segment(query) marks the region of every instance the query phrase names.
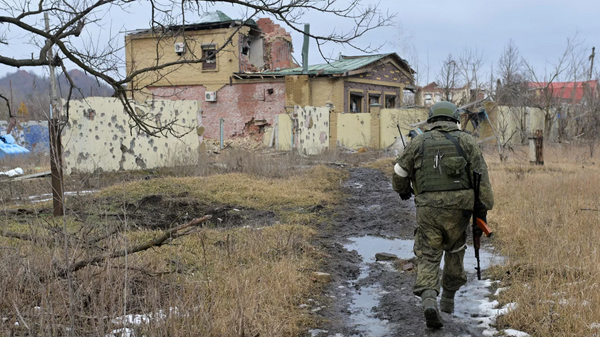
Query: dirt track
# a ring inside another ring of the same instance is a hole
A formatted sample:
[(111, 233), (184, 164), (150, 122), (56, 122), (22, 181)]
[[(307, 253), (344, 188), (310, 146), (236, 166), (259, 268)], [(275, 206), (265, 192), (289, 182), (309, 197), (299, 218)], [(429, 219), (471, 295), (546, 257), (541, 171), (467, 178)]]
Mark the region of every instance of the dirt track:
[[(390, 181), (381, 171), (367, 168), (350, 169), (351, 176), (345, 183), (343, 188), (348, 197), (339, 204), (332, 217), (332, 221), (323, 225), (320, 239), (330, 257), (326, 264), (326, 271), (332, 274), (333, 282), (326, 288), (324, 298), (331, 299), (320, 312), (325, 322), (320, 329), (311, 331), (313, 336), (471, 336), (482, 336), (482, 331), (458, 318), (443, 314), (444, 324), (443, 330), (433, 330), (426, 328), (419, 299), (411, 293), (416, 276), (415, 271), (400, 272), (389, 264), (372, 263), (361, 266), (362, 260), (368, 261), (372, 256), (361, 256), (355, 251), (346, 250), (351, 238), (367, 236), (377, 236), (393, 239), (412, 239), (415, 227), (414, 202), (403, 202), (392, 189)], [(360, 326), (361, 318), (356, 319), (354, 309), (363, 296), (360, 291), (372, 291), (377, 288), (376, 304), (372, 305), (369, 315), (375, 317), (362, 323), (373, 325), (373, 320), (381, 320), (378, 327), (365, 331), (364, 326)]]

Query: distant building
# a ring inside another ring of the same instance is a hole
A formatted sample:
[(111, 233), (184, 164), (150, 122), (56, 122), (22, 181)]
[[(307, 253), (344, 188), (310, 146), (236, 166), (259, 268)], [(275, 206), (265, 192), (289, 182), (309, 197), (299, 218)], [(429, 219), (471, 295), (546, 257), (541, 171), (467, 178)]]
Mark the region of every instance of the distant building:
[[(420, 89), (420, 93), (421, 97), (419, 97), (425, 106), (429, 107), (438, 102), (445, 100), (449, 101), (459, 106), (483, 99), (486, 96), (482, 90), (474, 90), (476, 89), (467, 90), (467, 85), (461, 87), (451, 88), (447, 88), (440, 87), (436, 82), (432, 82)], [(448, 91), (447, 99), (445, 92)]]
[(559, 102), (564, 104), (579, 105), (584, 105), (588, 104), (591, 97), (597, 96), (598, 81), (594, 80), (589, 81), (559, 82), (546, 83), (548, 82), (527, 82), (527, 86), (531, 91), (536, 92), (533, 99), (542, 100), (547, 100), (548, 97), (543, 97), (546, 92), (554, 99)]

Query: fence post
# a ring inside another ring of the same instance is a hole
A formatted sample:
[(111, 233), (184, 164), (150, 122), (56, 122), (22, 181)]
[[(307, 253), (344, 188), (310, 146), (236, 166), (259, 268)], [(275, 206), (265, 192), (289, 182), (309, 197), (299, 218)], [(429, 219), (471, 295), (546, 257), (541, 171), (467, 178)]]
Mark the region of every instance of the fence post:
[(220, 118), (220, 148), (221, 150), (224, 149), (224, 119), (222, 118)]
[(530, 163), (538, 165), (544, 165), (543, 154), (543, 130), (535, 130), (533, 137), (529, 137), (529, 157)]

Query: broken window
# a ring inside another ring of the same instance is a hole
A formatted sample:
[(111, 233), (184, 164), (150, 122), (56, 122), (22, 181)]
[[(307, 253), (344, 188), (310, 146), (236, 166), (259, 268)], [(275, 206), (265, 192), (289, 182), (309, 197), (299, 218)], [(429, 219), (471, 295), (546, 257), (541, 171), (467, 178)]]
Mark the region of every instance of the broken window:
[(363, 99), (363, 95), (359, 93), (351, 93), (350, 96), (350, 112), (353, 113), (361, 113), (362, 111)]
[(381, 104), (380, 103), (380, 95), (378, 94), (370, 94), (369, 97), (369, 105)]
[(432, 95), (430, 94), (425, 94), (424, 96), (425, 100), (425, 104), (427, 105), (431, 105), (432, 103)]
[(204, 70), (212, 70), (216, 69), (216, 45), (214, 44), (202, 44), (202, 59), (203, 57), (202, 68)]
[(386, 95), (385, 98), (385, 108), (387, 109), (391, 109), (396, 108), (396, 95)]

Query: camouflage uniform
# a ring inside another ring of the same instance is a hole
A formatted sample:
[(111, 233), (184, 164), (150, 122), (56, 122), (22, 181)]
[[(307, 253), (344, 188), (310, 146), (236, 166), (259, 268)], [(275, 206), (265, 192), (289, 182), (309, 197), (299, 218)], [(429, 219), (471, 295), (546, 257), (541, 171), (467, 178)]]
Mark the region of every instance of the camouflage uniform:
[[(417, 277), (413, 292), (417, 295), (428, 289), (434, 290), (439, 294), (441, 285), (445, 290), (456, 291), (467, 281), (463, 263), (465, 251), (466, 233), (474, 203), (474, 193), (472, 189), (418, 193), (415, 197), (417, 228), (415, 232), (414, 252), (418, 262)], [(421, 164), (422, 148), (425, 136), (422, 134), (414, 138), (397, 160), (397, 164), (408, 175), (404, 178), (394, 172), (392, 180), (394, 190), (400, 194), (411, 193), (411, 181), (417, 192), (415, 175)], [(472, 169), (482, 173), (480, 197), (489, 211), (493, 206), (493, 195), (485, 162), (477, 143), (472, 136), (466, 133), (459, 133), (458, 142), (461, 146), (468, 164), (469, 176), (472, 182)], [(448, 132), (459, 130), (457, 123), (445, 121), (438, 121), (430, 124), (430, 129)], [(439, 132), (431, 132), (434, 139), (442, 139), (446, 136)], [(440, 262), (444, 252), (444, 268), (440, 283)]]

